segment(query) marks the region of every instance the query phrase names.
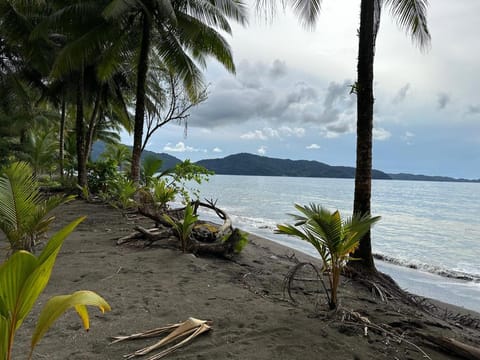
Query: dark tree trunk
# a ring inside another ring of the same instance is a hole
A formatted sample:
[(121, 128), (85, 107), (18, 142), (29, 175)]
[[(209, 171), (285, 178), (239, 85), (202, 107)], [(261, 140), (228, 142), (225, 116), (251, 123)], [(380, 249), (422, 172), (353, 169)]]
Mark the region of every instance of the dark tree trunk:
[[(357, 137), (355, 187), (353, 213), (370, 214), (371, 208), (371, 189), (372, 155), (373, 113), (373, 106), (374, 102), (373, 91), (373, 73), (375, 42), (375, 5), (373, 0), (361, 0), (361, 6), (359, 40), (358, 64), (357, 69), (358, 74), (357, 85)], [(352, 262), (351, 265), (360, 267), (363, 271), (375, 271), (375, 267), (372, 254), (371, 243), (371, 236), (370, 231), (361, 239), (359, 247), (353, 256), (362, 260)]]
[(65, 95), (62, 96), (61, 111), (60, 127), (59, 134), (59, 170), (60, 178), (63, 179), (64, 175), (64, 159), (65, 137), (65, 128), (66, 110), (66, 106)]
[(95, 98), (94, 108), (92, 112), (86, 133), (85, 146), (85, 161), (88, 161), (91, 151), (96, 130), (98, 125), (100, 108), (102, 90), (100, 87)]
[(79, 81), (77, 86), (76, 113), (76, 141), (77, 157), (78, 185), (82, 187), (87, 185), (87, 167), (85, 153), (86, 153), (85, 144), (85, 138), (84, 113), (83, 101), (84, 97), (84, 75), (82, 70), (79, 76)]
[(151, 25), (151, 20), (145, 13), (143, 16), (143, 24), (141, 45), (137, 75), (136, 104), (135, 110), (134, 133), (134, 138), (132, 154), (131, 177), (134, 182), (139, 183), (140, 181), (140, 171), (143, 133), (145, 112), (145, 102), (146, 80), (148, 69), (148, 63), (150, 47)]

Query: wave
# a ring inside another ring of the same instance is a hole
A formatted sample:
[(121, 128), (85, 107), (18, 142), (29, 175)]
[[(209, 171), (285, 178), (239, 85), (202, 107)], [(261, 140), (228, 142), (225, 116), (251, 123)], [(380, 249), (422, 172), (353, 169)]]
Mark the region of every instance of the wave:
[(480, 275), (472, 274), (465, 272), (459, 271), (443, 268), (439, 266), (428, 264), (422, 263), (418, 263), (392, 257), (384, 254), (374, 253), (373, 255), (375, 259), (383, 261), (392, 264), (412, 269), (426, 272), (448, 278), (452, 279), (468, 281), (480, 283)]

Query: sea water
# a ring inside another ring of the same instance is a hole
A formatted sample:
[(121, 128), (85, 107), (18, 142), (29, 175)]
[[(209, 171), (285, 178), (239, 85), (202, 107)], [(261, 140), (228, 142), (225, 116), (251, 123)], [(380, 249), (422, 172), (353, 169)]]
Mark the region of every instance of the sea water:
[[(377, 267), (389, 274), (404, 288), (413, 293), (438, 299), (480, 312), (480, 184), (474, 183), (374, 180), (372, 184), (372, 215), (379, 215), (383, 218), (372, 229), (372, 247), (375, 254), (382, 256), (385, 261), (376, 261)], [(229, 213), (235, 226), (317, 257), (315, 249), (306, 242), (274, 233), (275, 224), (293, 222), (288, 213), (295, 213), (294, 204), (306, 205), (314, 202), (332, 210), (338, 209), (345, 217), (352, 213), (354, 179), (301, 178), (250, 176), (214, 175), (209, 181), (195, 186), (200, 190), (201, 198), (217, 201), (217, 206)]]

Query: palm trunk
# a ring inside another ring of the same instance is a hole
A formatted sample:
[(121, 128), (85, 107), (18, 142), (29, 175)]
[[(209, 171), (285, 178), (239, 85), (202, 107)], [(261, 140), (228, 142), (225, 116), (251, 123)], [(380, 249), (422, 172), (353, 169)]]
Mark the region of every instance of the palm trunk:
[(94, 109), (93, 109), (91, 114), (85, 141), (85, 161), (87, 162), (89, 158), (91, 151), (93, 143), (94, 136), (96, 131), (99, 117), (100, 104), (101, 100), (101, 94), (102, 90), (101, 87), (97, 93), (94, 105)]
[[(373, 113), (373, 106), (374, 102), (373, 91), (373, 80), (374, 74), (373, 70), (375, 41), (375, 5), (373, 0), (361, 0), (358, 64), (357, 69), (358, 74), (357, 85), (357, 136), (355, 186), (353, 213), (370, 214), (371, 208), (371, 189), (372, 155)], [(361, 240), (359, 247), (352, 257), (362, 259), (351, 263), (351, 265), (358, 266), (364, 271), (375, 271), (375, 267), (372, 254), (370, 230)]]
[(87, 185), (87, 171), (85, 153), (86, 152), (85, 145), (85, 137), (84, 114), (83, 104), (84, 94), (84, 77), (83, 70), (80, 70), (79, 81), (77, 88), (76, 111), (76, 142), (77, 158), (78, 184), (81, 188)]
[(59, 136), (59, 169), (60, 179), (62, 179), (63, 181), (64, 175), (64, 159), (65, 137), (65, 128), (66, 110), (66, 106), (65, 95), (62, 96), (61, 113), (60, 125)]
[(139, 60), (137, 75), (136, 105), (135, 112), (134, 135), (134, 140), (132, 154), (131, 177), (134, 182), (139, 183), (140, 181), (140, 165), (142, 149), (143, 130), (144, 126), (145, 106), (146, 81), (148, 69), (148, 61), (150, 48), (151, 24), (150, 18), (144, 14), (143, 17), (143, 27)]

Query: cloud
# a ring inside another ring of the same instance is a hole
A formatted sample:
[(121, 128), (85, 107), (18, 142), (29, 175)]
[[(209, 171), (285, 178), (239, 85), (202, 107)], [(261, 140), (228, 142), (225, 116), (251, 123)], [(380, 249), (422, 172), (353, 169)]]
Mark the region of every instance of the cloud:
[(257, 130), (250, 131), (241, 135), (240, 134), (240, 138), (246, 140), (255, 140), (282, 139), (285, 137), (295, 137), (302, 138), (305, 134), (305, 129), (301, 127), (292, 128), (288, 126), (281, 126), (280, 128), (276, 129), (271, 128), (267, 127), (261, 130), (257, 129)]
[(412, 145), (413, 143), (413, 139), (415, 136), (415, 134), (408, 131), (407, 130), (403, 136), (402, 135), (402, 140), (408, 145)]
[(168, 143), (164, 146), (163, 151), (178, 152), (182, 153), (185, 152), (197, 152), (201, 151), (205, 152), (205, 150), (198, 149), (188, 146), (186, 146), (183, 142), (179, 142), (174, 146), (173, 147), (171, 143)]
[(240, 135), (240, 138), (246, 140), (267, 140), (267, 136), (264, 134), (262, 130), (254, 130)]
[(257, 148), (257, 153), (263, 156), (264, 155), (266, 154), (267, 150), (267, 146), (263, 146), (262, 144), (258, 150)]
[(212, 151), (215, 153), (222, 153), (223, 151), (223, 150), (217, 147), (215, 147)]
[(381, 128), (374, 128), (373, 131), (373, 138), (376, 140), (383, 141), (388, 139), (391, 137), (391, 133), (385, 129)]
[(395, 96), (392, 101), (392, 103), (397, 104), (403, 102), (410, 88), (410, 84), (408, 83), (401, 88), (400, 88)]
[(275, 79), (280, 78), (286, 75), (287, 73), (287, 68), (286, 63), (287, 62), (276, 59), (269, 70), (269, 74), (271, 78)]
[(317, 144), (313, 143), (313, 144), (306, 146), (306, 149), (313, 150), (320, 149), (320, 146)]
[(467, 114), (470, 115), (475, 115), (480, 113), (480, 106), (478, 105), (471, 105), (468, 107)]
[(442, 110), (443, 109), (447, 106), (450, 101), (450, 96), (446, 93), (438, 93), (437, 95), (437, 99), (438, 109)]

